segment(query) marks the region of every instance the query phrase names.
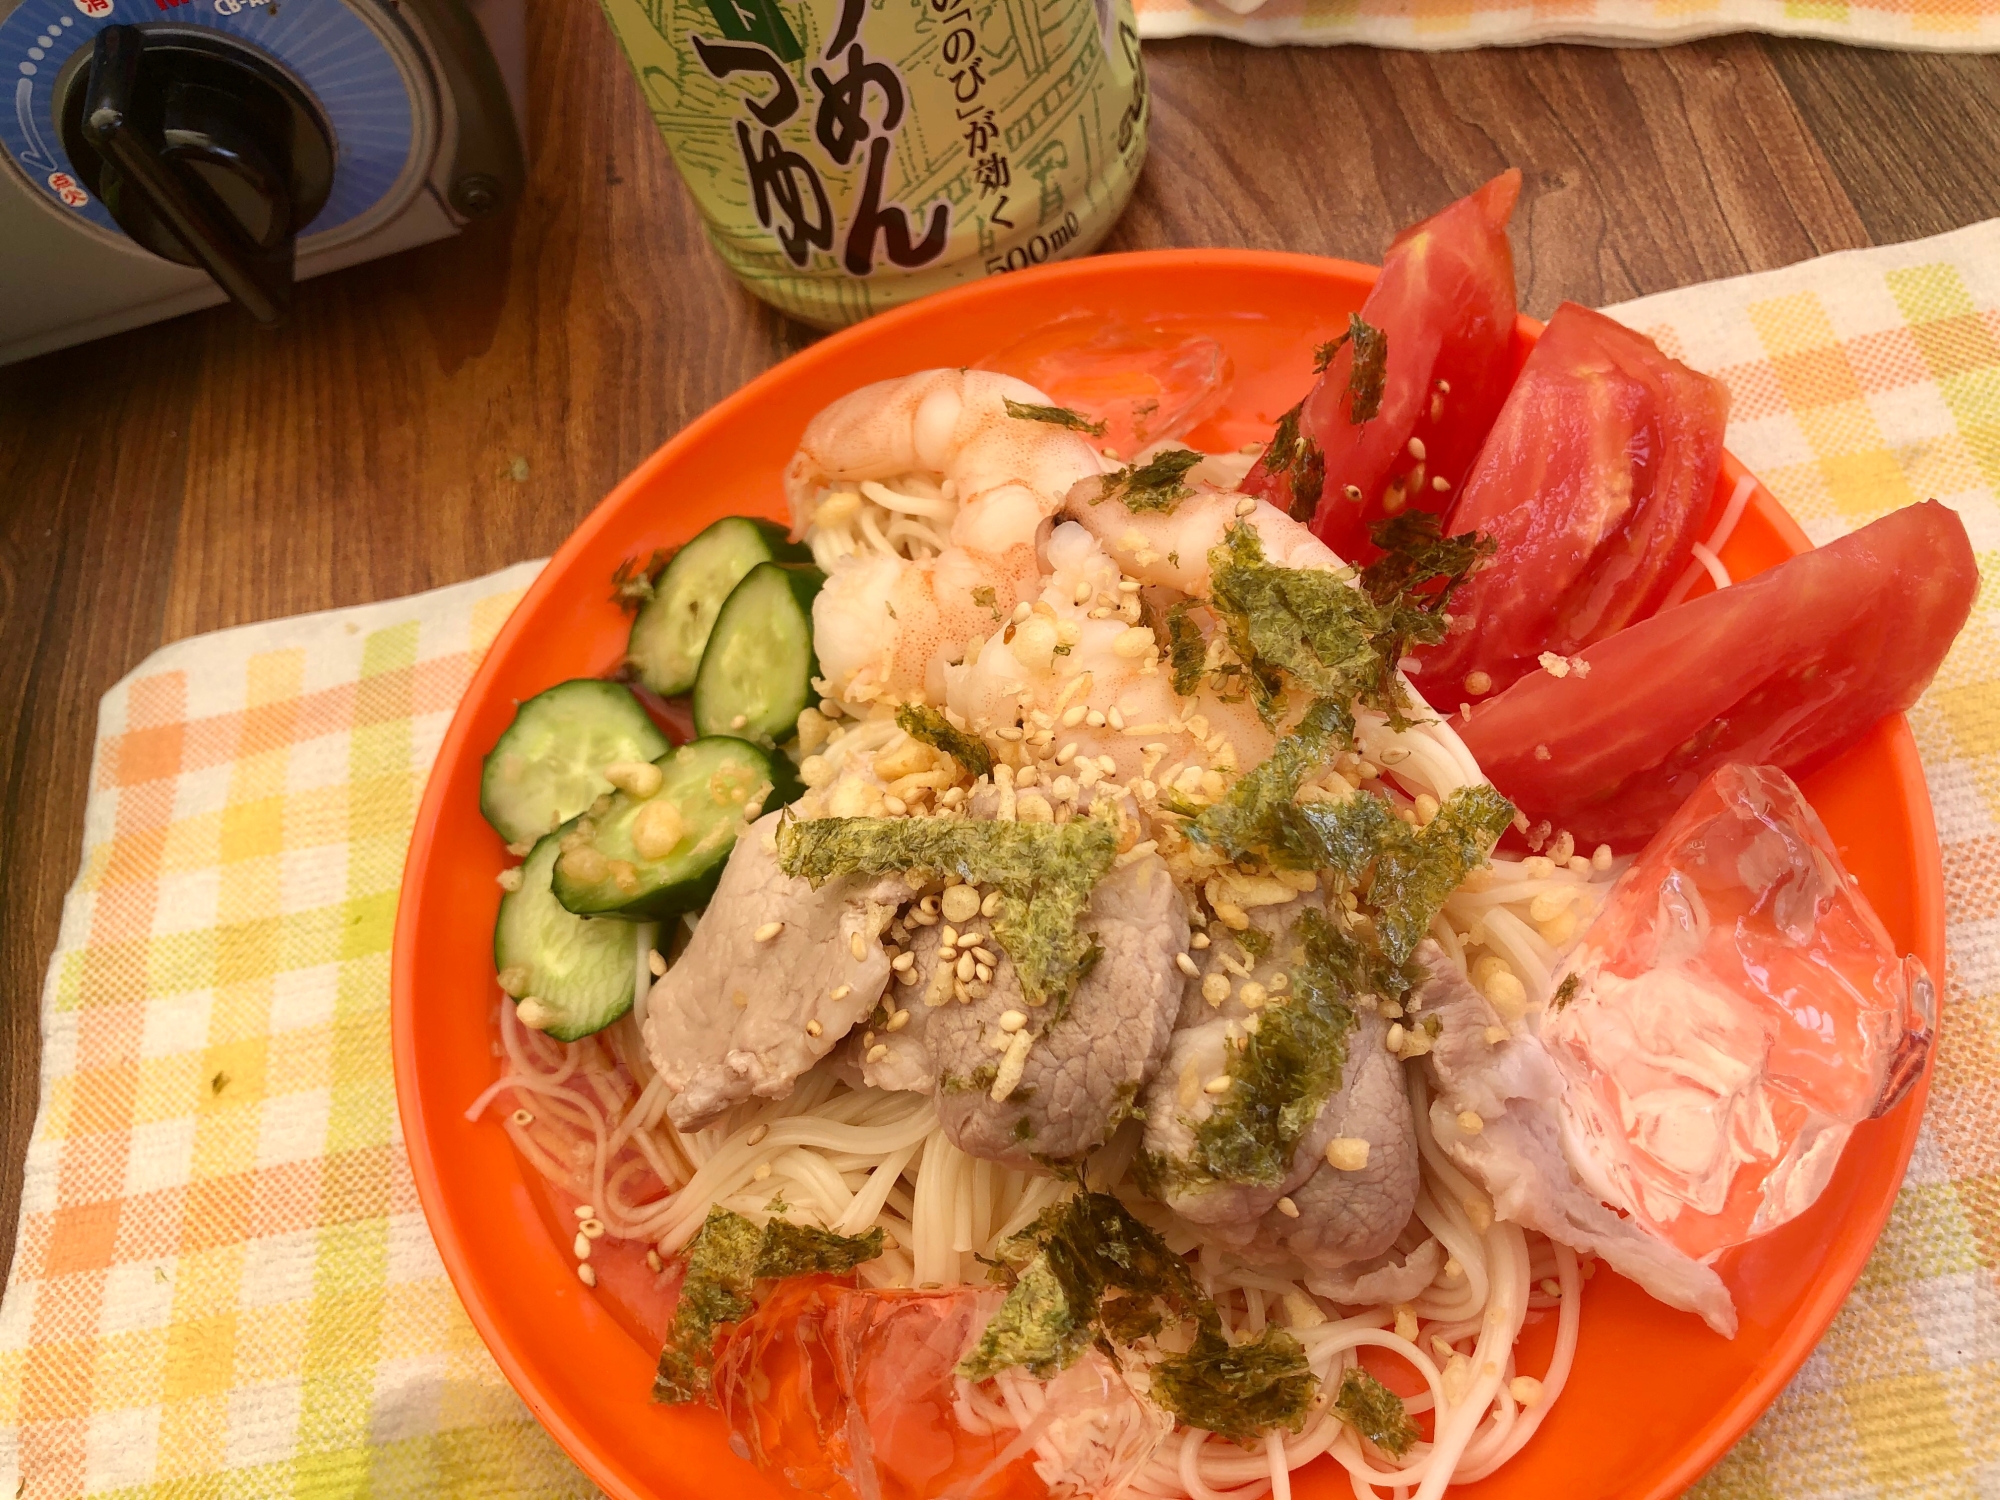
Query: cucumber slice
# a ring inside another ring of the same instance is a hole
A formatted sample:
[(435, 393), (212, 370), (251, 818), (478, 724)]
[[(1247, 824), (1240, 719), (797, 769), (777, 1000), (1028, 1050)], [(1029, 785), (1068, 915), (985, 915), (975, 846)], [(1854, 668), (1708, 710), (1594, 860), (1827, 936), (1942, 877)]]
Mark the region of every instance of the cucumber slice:
[(700, 735), (735, 735), (765, 743), (779, 743), (794, 737), (798, 715), (812, 699), (811, 679), (819, 672), (813, 645), (811, 605), (826, 576), (815, 566), (764, 563), (752, 569), (730, 594), (717, 617), (693, 691), (694, 722)]
[(561, 683), (520, 704), (515, 718), (483, 762), (480, 811), (509, 844), (541, 838), (613, 789), (601, 768), (617, 762), (649, 762), (668, 750), (669, 742), (626, 686), (596, 679), (579, 679)]
[(538, 840), (521, 868), (521, 885), (501, 898), (494, 934), (494, 955), (502, 989), (515, 999), (524, 1022), (561, 1040), (573, 1041), (604, 1028), (631, 1009), (635, 992), (635, 927), (631, 923), (589, 920), (566, 911), (551, 892), (551, 878), (565, 838), (575, 829), (572, 823)]
[(634, 619), (627, 652), (644, 685), (663, 696), (681, 695), (693, 689), (703, 652), (718, 614), (729, 594), (749, 571), (762, 562), (810, 562), (810, 549), (790, 542), (783, 528), (765, 519), (729, 516), (711, 524), (675, 553), (654, 586), (653, 596)]
[(662, 774), (658, 790), (642, 799), (620, 790), (601, 813), (588, 814), (573, 826), (585, 836), (556, 860), (552, 889), (561, 906), (578, 915), (662, 918), (702, 906), (712, 894), (735, 841), (747, 824), (768, 810), (794, 799), (802, 791), (790, 761), (739, 738), (716, 736), (694, 740), (654, 762)]

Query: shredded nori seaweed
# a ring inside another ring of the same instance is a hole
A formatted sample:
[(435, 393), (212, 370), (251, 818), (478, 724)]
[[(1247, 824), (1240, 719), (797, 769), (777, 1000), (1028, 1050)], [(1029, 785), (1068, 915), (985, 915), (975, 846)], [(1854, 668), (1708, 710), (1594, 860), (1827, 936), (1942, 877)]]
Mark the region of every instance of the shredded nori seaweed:
[(1294, 1147), (1341, 1081), (1355, 1015), (1354, 1002), (1372, 976), (1358, 960), (1359, 946), (1319, 911), (1306, 909), (1285, 939), (1303, 950), (1302, 958), (1291, 967), (1292, 983), (1285, 995), (1270, 997), (1262, 1011), (1259, 1029), (1245, 1038), (1243, 1051), (1230, 1053), (1226, 1068), (1233, 1086), (1218, 1099), (1212, 1114), (1193, 1128), (1194, 1143), (1187, 1160), (1167, 1168), (1180, 1181), (1219, 1181), (1268, 1186), (1280, 1181), (1291, 1168)]
[(1133, 1217), (1113, 1195), (1082, 1190), (1043, 1211), (1029, 1227), (998, 1246), (997, 1279), (1010, 1279), (1013, 1284), (1001, 1308), (959, 1370), (976, 1380), (1019, 1365), (1042, 1379), (1069, 1365), (1099, 1336), (1104, 1295), (1114, 1289), (1141, 1307), (1119, 1307), (1115, 1322), (1127, 1328), (1156, 1302), (1175, 1318), (1196, 1316), (1205, 1303), (1187, 1266), (1156, 1233)]
[(1151, 1395), (1183, 1424), (1212, 1432), (1230, 1441), (1245, 1443), (1272, 1429), (1302, 1430), (1319, 1383), (1298, 1340), (1278, 1325), (1268, 1325), (1257, 1338), (1233, 1345), (1222, 1334), (1219, 1320), (1203, 1320), (1188, 1352), (1167, 1358), (1154, 1368)]
[(905, 703), (897, 709), (896, 723), (905, 733), (925, 744), (952, 757), (971, 776), (976, 778), (990, 774), (993, 757), (984, 741), (978, 737), (954, 727), (940, 710), (923, 704)]
[(1205, 670), (1207, 642), (1200, 628), (1192, 618), (1192, 611), (1201, 604), (1197, 599), (1181, 599), (1168, 609), (1165, 620), (1173, 689), (1178, 696), (1187, 697), (1195, 694)]
[(1473, 869), (1485, 863), (1495, 843), (1514, 818), (1514, 807), (1489, 784), (1467, 786), (1452, 792), (1428, 826), (1417, 831), (1399, 823), (1402, 833), (1389, 830), (1381, 845), (1368, 895), (1383, 952), (1394, 964), (1409, 960), (1445, 901)]
[(1388, 342), (1386, 333), (1368, 323), (1357, 313), (1350, 315), (1348, 338), (1354, 352), (1348, 383), (1348, 419), (1351, 425), (1359, 425), (1373, 418), (1379, 413), (1385, 391)]
[(1350, 1368), (1344, 1373), (1339, 1390), (1332, 1404), (1335, 1414), (1378, 1448), (1394, 1457), (1402, 1458), (1420, 1437), (1419, 1429), (1409, 1415), (1402, 1399), (1371, 1375), (1359, 1368)]
[(1203, 461), (1205, 454), (1185, 449), (1170, 449), (1160, 453), (1143, 465), (1128, 465), (1106, 478), (1094, 504), (1110, 498), (1120, 499), (1131, 513), (1170, 513), (1194, 491), (1185, 481), (1186, 474)]
[(1267, 562), (1257, 533), (1249, 525), (1233, 524), (1210, 555), (1212, 605), (1241, 664), (1250, 694), (1265, 722), (1275, 725), (1284, 715), (1288, 680), (1318, 697), (1357, 702), (1382, 711), (1396, 729), (1407, 727), (1407, 697), (1396, 675), (1397, 664), (1413, 645), (1441, 642), (1446, 630), (1445, 607), (1475, 562), (1491, 550), (1490, 540), (1474, 537), (1440, 539), (1435, 516), (1414, 511), (1376, 526), (1375, 537), (1389, 553), (1361, 575), (1358, 589), (1340, 572), (1282, 567)]
[(1317, 1383), (1296, 1340), (1276, 1326), (1244, 1344), (1230, 1346), (1212, 1301), (1202, 1294), (1187, 1264), (1110, 1194), (1079, 1190), (1001, 1246), (994, 1278), (1012, 1282), (1006, 1301), (958, 1369), (975, 1381), (1017, 1366), (1044, 1380), (1071, 1363), (1093, 1344), (1115, 1356), (1115, 1347), (1157, 1334), (1170, 1322), (1195, 1325), (1187, 1352), (1168, 1356), (1153, 1368), (1152, 1395), (1179, 1419), (1242, 1443), (1275, 1426), (1298, 1431), (1310, 1410)]
[(1097, 882), (1110, 868), (1116, 852), (1117, 828), (1102, 815), (1057, 824), (952, 819), (830, 818), (782, 823), (777, 833), (778, 861), (787, 874), (806, 877), (815, 887), (835, 876), (917, 870), (954, 872), (967, 882), (998, 887), (1002, 897), (993, 920), (993, 936), (1013, 962), (1029, 1005), (1054, 1005), (1056, 1018), (1101, 950), (1077, 924)]
[(743, 1321), (754, 1309), (752, 1293), (756, 1281), (801, 1275), (845, 1273), (881, 1254), (884, 1238), (879, 1227), (855, 1238), (775, 1218), (761, 1228), (748, 1218), (715, 1206), (685, 1250), (685, 1273), (673, 1319), (659, 1360), (653, 1392), (655, 1401), (681, 1404), (707, 1396), (711, 1389), (714, 1336), (723, 1325)]
[(1056, 406), (1017, 402), (1010, 398), (1002, 398), (1008, 415), (1015, 419), (1039, 422), (1064, 428), (1094, 437), (1104, 437), (1108, 426), (1103, 420), (1093, 421), (1073, 409)]

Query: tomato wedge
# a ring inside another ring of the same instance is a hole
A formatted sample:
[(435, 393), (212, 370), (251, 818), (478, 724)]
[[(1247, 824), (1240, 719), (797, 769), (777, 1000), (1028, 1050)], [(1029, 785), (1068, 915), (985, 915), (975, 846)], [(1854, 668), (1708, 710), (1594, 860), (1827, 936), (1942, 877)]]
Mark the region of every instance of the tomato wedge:
[(731, 1333), (716, 1359), (713, 1390), (740, 1452), (796, 1489), (835, 1500), (928, 1500), (948, 1493), (969, 1500), (1040, 1496), (1047, 1493), (1027, 1454), (1014, 1460), (970, 1490), (1016, 1435), (1007, 1429), (981, 1435), (962, 1427), (954, 1411), (956, 1364), (999, 1300), (996, 1290), (965, 1288), (936, 1293), (855, 1288), (826, 1278), (798, 1278), (779, 1283), (757, 1310)]
[(1474, 709), (1459, 733), (1489, 778), (1531, 818), (1572, 834), (1584, 849), (1602, 841), (1624, 851), (1648, 840), (1712, 771), (1729, 760), (1774, 765), (1795, 776), (1831, 759), (1882, 717), (1907, 709), (1929, 683), (1969, 612), (1979, 580), (1965, 528), (1955, 513), (1934, 501), (1902, 508), (1862, 529), (1733, 586), (1667, 610), (1585, 648), (1566, 677), (1536, 671)]
[(1509, 170), (1434, 216), (1397, 234), (1386, 253), (1381, 275), (1361, 308), (1360, 319), (1387, 337), (1387, 358), (1379, 411), (1361, 423), (1350, 422), (1353, 341), (1339, 348), (1298, 411), (1295, 442), (1281, 425), (1280, 434), (1247, 479), (1245, 489), (1312, 523), (1317, 534), (1342, 557), (1359, 565), (1380, 554), (1369, 538), (1370, 524), (1411, 504), (1439, 512), (1457, 491), (1511, 384), (1516, 303), (1513, 264), (1505, 229), (1522, 185), (1519, 170)]
[(1497, 543), (1492, 560), (1454, 597), (1452, 633), (1444, 643), (1423, 653), (1419, 682), (1451, 707), (1469, 674), (1486, 675), (1465, 689), (1467, 698), (1502, 689), (1535, 668), (1543, 651), (1567, 656), (1654, 612), (1687, 565), (1719, 471), (1728, 406), (1726, 387), (1664, 355), (1648, 338), (1582, 306), (1566, 302), (1557, 310), (1525, 363), (1450, 515), (1448, 533), (1484, 533)]

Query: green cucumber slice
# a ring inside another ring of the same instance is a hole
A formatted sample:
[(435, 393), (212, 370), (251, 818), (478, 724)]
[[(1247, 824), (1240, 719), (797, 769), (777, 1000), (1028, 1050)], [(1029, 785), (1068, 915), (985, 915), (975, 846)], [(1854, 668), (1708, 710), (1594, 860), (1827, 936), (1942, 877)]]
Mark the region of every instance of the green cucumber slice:
[(771, 745), (793, 738), (799, 714), (813, 698), (811, 683), (819, 669), (813, 647), (811, 606), (826, 576), (817, 567), (766, 562), (750, 570), (731, 593), (717, 616), (693, 691), (694, 721), (699, 735), (734, 735)]
[(644, 799), (619, 790), (602, 809), (579, 819), (573, 828), (583, 836), (555, 861), (552, 892), (563, 908), (580, 915), (659, 919), (702, 906), (710, 897), (739, 834), (762, 813), (794, 799), (802, 791), (790, 760), (739, 738), (714, 735), (692, 741), (653, 762), (662, 775), (658, 789)]
[(501, 898), (494, 934), (494, 955), (501, 988), (514, 998), (524, 1022), (561, 1040), (573, 1041), (604, 1028), (634, 1005), (637, 929), (632, 923), (590, 920), (567, 912), (551, 892), (551, 878), (564, 840), (575, 830), (574, 822), (540, 839), (520, 868), (521, 884)]
[(521, 703), (513, 721), (484, 760), (481, 784), (481, 813), (509, 844), (536, 840), (583, 811), (613, 787), (601, 772), (604, 766), (620, 762), (650, 762), (669, 749), (669, 742), (626, 686), (593, 678), (563, 682)]
[(766, 561), (805, 563), (812, 559), (808, 547), (790, 542), (783, 527), (759, 518), (726, 517), (711, 524), (677, 551), (654, 585), (653, 595), (634, 619), (628, 643), (628, 656), (644, 685), (665, 697), (687, 693), (694, 687), (702, 655), (720, 610), (730, 593), (751, 569)]

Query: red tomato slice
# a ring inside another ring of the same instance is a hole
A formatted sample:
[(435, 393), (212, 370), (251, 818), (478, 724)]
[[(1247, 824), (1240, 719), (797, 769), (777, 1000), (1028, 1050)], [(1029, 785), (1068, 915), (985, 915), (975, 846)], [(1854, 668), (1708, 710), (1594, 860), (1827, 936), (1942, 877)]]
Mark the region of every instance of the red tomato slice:
[(1498, 544), (1493, 558), (1453, 600), (1451, 638), (1422, 656), (1421, 686), (1435, 687), (1447, 708), (1475, 670), (1491, 679), (1481, 692), (1501, 690), (1534, 668), (1542, 651), (1567, 656), (1653, 613), (1686, 567), (1719, 470), (1729, 397), (1723, 385), (1663, 355), (1649, 339), (1591, 310), (1566, 302), (1556, 312), (1527, 360), (1449, 518), (1450, 533), (1482, 532)]
[(1969, 613), (1979, 579), (1963, 523), (1935, 501), (1914, 505), (1738, 584), (1672, 608), (1585, 648), (1579, 658), (1589, 670), (1560, 677), (1536, 671), (1473, 710), (1459, 733), (1492, 782), (1531, 818), (1572, 833), (1583, 848), (1602, 842), (1627, 850), (1648, 840), (1712, 771), (1729, 760), (1774, 765), (1796, 776), (1830, 759), (1881, 718), (1908, 708), (1928, 684)]
[[(1409, 504), (1439, 511), (1458, 490), (1507, 392), (1516, 366), (1511, 354), (1516, 308), (1513, 264), (1505, 230), (1521, 186), (1521, 174), (1512, 168), (1431, 218), (1402, 231), (1390, 244), (1380, 277), (1363, 305), (1360, 316), (1387, 337), (1386, 377), (1379, 413), (1359, 425), (1350, 422), (1348, 388), (1354, 358), (1351, 344), (1342, 346), (1304, 401), (1297, 430), (1324, 459), (1324, 484), (1318, 497), (1297, 491), (1298, 470), (1273, 467), (1262, 458), (1244, 487), (1295, 515), (1313, 514), (1314, 531), (1345, 559), (1362, 564), (1380, 554), (1369, 539), (1369, 525)], [(1361, 493), (1359, 505), (1345, 495), (1350, 485)]]
[(985, 1500), (1046, 1495), (1028, 1454), (1016, 1458), (973, 1490), (967, 1489), (999, 1456), (1015, 1433), (974, 1434), (961, 1426), (954, 1412), (956, 1364), (999, 1300), (997, 1292), (970, 1288), (935, 1293), (855, 1288), (821, 1278), (800, 1278), (780, 1283), (751, 1317), (733, 1331), (715, 1362), (714, 1391), (740, 1451), (797, 1489), (834, 1500), (924, 1500), (947, 1493)]

